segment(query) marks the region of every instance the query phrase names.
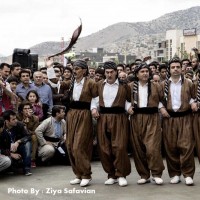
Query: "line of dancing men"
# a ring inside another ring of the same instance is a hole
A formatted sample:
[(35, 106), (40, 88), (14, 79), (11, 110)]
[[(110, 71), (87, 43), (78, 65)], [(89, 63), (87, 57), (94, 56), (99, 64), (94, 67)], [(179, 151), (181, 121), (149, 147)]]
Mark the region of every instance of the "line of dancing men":
[[(176, 184), (181, 181), (180, 177), (183, 175), (186, 185), (194, 185), (193, 179), (195, 171), (194, 154), (195, 143), (196, 144), (197, 154), (200, 161), (200, 138), (198, 134), (200, 128), (199, 121), (200, 116), (199, 112), (200, 100), (200, 79), (197, 74), (197, 79), (194, 83), (182, 75), (182, 63), (177, 57), (170, 60), (166, 69), (166, 77), (164, 81), (159, 84), (151, 80), (152, 69), (145, 62), (141, 62), (134, 66), (133, 81), (128, 84), (122, 78), (118, 80), (118, 68), (115, 62), (109, 60), (103, 64), (103, 73), (106, 79), (96, 82), (88, 76), (88, 66), (86, 60), (76, 60), (73, 64), (73, 73), (71, 79), (65, 83), (65, 87), (68, 88), (68, 111), (66, 117), (66, 146), (72, 168), (75, 175), (74, 179), (69, 182), (73, 185), (78, 184), (83, 187), (90, 184), (92, 179), (91, 162), (90, 164), (93, 141), (93, 118), (97, 123), (97, 135), (100, 159), (104, 170), (107, 174), (107, 179), (104, 185), (111, 185), (118, 183), (120, 187), (128, 184), (126, 177), (131, 173), (131, 165), (127, 151), (128, 141), (132, 146), (135, 165), (140, 178), (137, 182), (139, 184), (145, 184), (150, 182), (150, 177), (158, 185), (163, 184), (162, 174), (165, 169), (161, 152), (161, 146), (163, 141), (166, 157), (167, 166), (171, 184)], [(47, 73), (52, 82), (56, 76), (51, 63), (49, 60)], [(48, 157), (48, 153), (52, 153), (52, 149), (44, 147), (42, 153)], [(54, 115), (59, 117), (60, 111), (55, 111)], [(44, 138), (40, 139), (44, 146), (46, 143)], [(62, 109), (62, 120), (64, 115)], [(18, 143), (22, 143), (20, 139)]]

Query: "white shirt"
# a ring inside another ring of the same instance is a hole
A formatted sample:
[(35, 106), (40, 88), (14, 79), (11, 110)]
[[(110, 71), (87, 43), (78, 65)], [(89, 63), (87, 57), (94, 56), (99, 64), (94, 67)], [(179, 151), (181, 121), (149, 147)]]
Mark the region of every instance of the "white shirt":
[(170, 88), (171, 97), (172, 107), (173, 110), (176, 111), (180, 108), (181, 104), (181, 91), (182, 81), (181, 76), (179, 79), (177, 83), (173, 82), (173, 81), (170, 76), (169, 80), (171, 81)]
[(104, 82), (106, 84), (104, 85), (103, 94), (103, 98), (105, 107), (111, 107), (117, 95), (117, 94), (119, 87), (119, 82), (117, 78), (116, 80), (113, 84), (109, 84), (106, 79)]
[(73, 100), (75, 101), (79, 101), (81, 93), (83, 88), (83, 83), (84, 85), (85, 78), (84, 78), (78, 83), (77, 84), (76, 79), (74, 83), (73, 94)]
[[(119, 82), (117, 78), (116, 81), (112, 84), (107, 83), (107, 80), (104, 81), (105, 85), (104, 84), (103, 94), (103, 98), (105, 107), (111, 107), (117, 95), (117, 94), (119, 87)], [(92, 99), (91, 104), (91, 110), (95, 108), (96, 110), (99, 106), (99, 96), (97, 97)]]
[[(148, 99), (148, 83), (146, 83), (146, 84), (142, 86), (140, 82), (138, 82), (138, 107), (147, 107)], [(131, 103), (127, 102), (126, 103), (125, 108), (127, 112), (130, 107), (131, 107)]]
[(148, 99), (148, 83), (146, 83), (146, 84), (142, 86), (140, 82), (138, 82), (138, 95), (139, 93), (138, 98), (138, 107), (147, 107)]
[[(181, 95), (182, 81), (181, 76), (179, 79), (177, 83), (173, 82), (173, 81), (170, 76), (169, 80), (171, 81), (170, 88), (171, 95), (172, 109), (176, 112), (181, 106)], [(190, 104), (194, 102), (194, 100), (195, 99), (191, 98), (189, 104), (190, 102)]]

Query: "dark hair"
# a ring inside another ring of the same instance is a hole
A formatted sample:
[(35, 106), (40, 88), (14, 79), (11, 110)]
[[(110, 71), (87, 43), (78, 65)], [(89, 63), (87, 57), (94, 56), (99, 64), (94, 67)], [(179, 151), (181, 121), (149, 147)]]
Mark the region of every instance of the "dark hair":
[(0, 69), (3, 69), (4, 67), (5, 66), (9, 68), (10, 68), (10, 65), (7, 63), (1, 63), (0, 65)]
[(117, 67), (122, 67), (124, 71), (125, 66), (122, 64), (118, 64)]
[(41, 66), (40, 71), (43, 70), (47, 70), (47, 67), (42, 67)]
[(24, 107), (28, 105), (29, 107), (30, 105), (31, 110), (33, 108), (31, 103), (28, 101), (24, 101), (19, 105), (18, 109), (19, 113), (22, 113)]
[(151, 62), (148, 66), (151, 67), (149, 66), (154, 66), (156, 70), (157, 68), (157, 64), (155, 62)]
[(21, 67), (21, 64), (17, 62), (16, 62), (12, 63), (12, 65), (10, 67), (10, 68), (12, 72), (15, 68), (16, 67)]
[(191, 64), (191, 61), (188, 59), (182, 59), (181, 61), (181, 65), (184, 61), (188, 61), (189, 64)]
[(18, 85), (19, 81), (15, 76), (10, 76), (7, 80), (8, 83), (15, 82), (16, 82)]
[(100, 68), (98, 68), (95, 70), (95, 74), (99, 73), (100, 74), (104, 75), (104, 69)]
[(55, 117), (56, 115), (56, 113), (60, 113), (61, 110), (64, 110), (65, 112), (65, 106), (58, 105), (54, 105), (52, 109), (52, 117)]
[(65, 67), (64, 69), (64, 73), (66, 70), (70, 71), (71, 74), (72, 72), (72, 68), (68, 67)]
[(0, 128), (3, 128), (4, 126), (4, 120), (1, 116), (0, 118)]
[(160, 64), (159, 71), (160, 73), (162, 69), (166, 69), (167, 71), (167, 65), (165, 64)]
[(10, 120), (10, 116), (13, 115), (11, 116), (16, 116), (16, 113), (12, 110), (7, 110), (3, 112), (3, 119), (6, 120)]
[(173, 58), (169, 61), (169, 68), (171, 64), (174, 63), (180, 63), (181, 66), (181, 60), (177, 57)]
[(23, 72), (24, 73), (28, 73), (30, 77), (31, 74), (29, 73), (31, 72), (25, 69), (22, 69), (19, 74), (20, 79)]
[(35, 94), (37, 99), (36, 98), (36, 103), (38, 103), (40, 99), (39, 95), (38, 95), (37, 91), (33, 90), (31, 90), (27, 93), (26, 98), (29, 102), (28, 98), (30, 94), (30, 93), (34, 93)]

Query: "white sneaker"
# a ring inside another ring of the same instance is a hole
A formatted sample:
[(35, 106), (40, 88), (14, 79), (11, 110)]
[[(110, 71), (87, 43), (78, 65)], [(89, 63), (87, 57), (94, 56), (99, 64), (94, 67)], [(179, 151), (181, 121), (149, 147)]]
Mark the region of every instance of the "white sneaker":
[(163, 183), (163, 179), (162, 179), (158, 177), (153, 177), (152, 180), (155, 181), (156, 184), (158, 185), (162, 185)]
[(190, 177), (186, 177), (185, 180), (186, 185), (190, 186), (194, 184), (193, 179)]
[(150, 179), (146, 179), (142, 178), (143, 179), (139, 179), (137, 182), (137, 184), (140, 184), (138, 185), (143, 184), (150, 183)]
[(119, 177), (118, 180), (119, 186), (123, 186), (121, 187), (126, 186), (127, 186), (128, 183), (127, 182), (126, 178), (122, 177)]
[(110, 179), (106, 180), (104, 184), (107, 185), (112, 185), (116, 183), (117, 183), (117, 179), (109, 178)]
[(80, 186), (83, 187), (89, 185), (89, 184), (91, 180), (92, 179), (82, 179), (80, 183)]
[(172, 184), (176, 184), (180, 182), (181, 180), (180, 181), (180, 176), (177, 176), (177, 175), (173, 177), (170, 182)]
[(72, 185), (79, 184), (81, 183), (81, 179), (76, 178), (70, 181), (71, 186)]

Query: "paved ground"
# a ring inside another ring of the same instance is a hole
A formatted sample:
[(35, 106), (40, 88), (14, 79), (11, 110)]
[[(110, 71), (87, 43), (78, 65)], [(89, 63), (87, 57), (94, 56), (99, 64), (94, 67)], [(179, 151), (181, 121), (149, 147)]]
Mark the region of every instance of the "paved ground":
[[(31, 200), (35, 199), (50, 200), (55, 199), (60, 200), (76, 200), (89, 199), (122, 200), (161, 200), (200, 200), (200, 167), (196, 158), (196, 171), (194, 180), (196, 185), (192, 186), (186, 186), (182, 177), (182, 183), (175, 185), (169, 184), (170, 179), (169, 178), (166, 169), (164, 172), (163, 177), (165, 184), (161, 186), (154, 185), (156, 183), (151, 183), (144, 185), (137, 185), (137, 180), (139, 177), (132, 161), (132, 173), (127, 178), (129, 185), (126, 187), (121, 187), (116, 184), (111, 186), (106, 186), (103, 184), (106, 179), (106, 175), (103, 170), (100, 162), (92, 162), (93, 179), (90, 186), (86, 188), (83, 188), (78, 185), (72, 187), (68, 181), (74, 177), (70, 166), (61, 166), (39, 167), (32, 170), (33, 174), (32, 176), (27, 177), (23, 175), (0, 175), (0, 200)], [(37, 195), (35, 190), (39, 191)], [(89, 195), (85, 192), (91, 193)]]

